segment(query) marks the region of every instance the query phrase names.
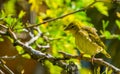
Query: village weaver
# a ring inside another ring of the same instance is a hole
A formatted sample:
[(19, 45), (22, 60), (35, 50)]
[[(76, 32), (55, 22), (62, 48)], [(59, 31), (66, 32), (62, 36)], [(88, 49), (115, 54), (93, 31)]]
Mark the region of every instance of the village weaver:
[(105, 49), (106, 49), (105, 45), (104, 44), (101, 40), (97, 33), (97, 30), (95, 28), (88, 26), (85, 25), (80, 22), (77, 22), (75, 21), (71, 23), (64, 29), (70, 31), (73, 35), (75, 38), (75, 43), (79, 50), (80, 50), (81, 54), (87, 54), (91, 56), (92, 57), (93, 57), (97, 54), (99, 53), (103, 53), (107, 58), (111, 58), (111, 56), (107, 53)]

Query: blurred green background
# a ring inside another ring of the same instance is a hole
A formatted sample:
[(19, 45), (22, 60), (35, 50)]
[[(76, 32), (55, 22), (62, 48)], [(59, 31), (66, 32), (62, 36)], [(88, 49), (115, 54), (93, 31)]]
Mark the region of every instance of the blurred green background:
[[(117, 67), (120, 68), (120, 59), (119, 61), (120, 55), (120, 47), (119, 49), (120, 41), (120, 2), (112, 0), (97, 0), (100, 2), (97, 2), (84, 11), (78, 12), (57, 20), (50, 22), (48, 22), (39, 26), (40, 30), (48, 37), (51, 39), (50, 44), (50, 49), (41, 49), (42, 52), (48, 53), (56, 57), (60, 57), (63, 56), (59, 54), (58, 51), (62, 51), (73, 55), (79, 55), (79, 52), (74, 42), (74, 38), (69, 32), (65, 32), (64, 29), (68, 24), (74, 20), (78, 20), (85, 24), (89, 26), (95, 27), (98, 31), (97, 31), (99, 35), (107, 47), (107, 51), (111, 56), (113, 58), (105, 60)], [(19, 33), (23, 32), (23, 25), (29, 23), (34, 24), (38, 24), (44, 21), (58, 17), (59, 17), (66, 14), (86, 7), (91, 4), (95, 0), (0, 0), (0, 24), (3, 24), (8, 26), (9, 27), (13, 27), (14, 25), (14, 32)], [(9, 65), (11, 61), (7, 60), (7, 62), (8, 66), (16, 73), (22, 72), (24, 69), (24, 74), (30, 74), (28, 70), (33, 70), (34, 72), (38, 69), (36, 69), (38, 63), (32, 60), (25, 59), (21, 58), (23, 60), (18, 59), (12, 63), (10, 64), (13, 64), (19, 61), (20, 66), (22, 66), (22, 70), (21, 67), (16, 70), (16, 65), (13, 66)], [(21, 48), (17, 47), (18, 51), (15, 48), (15, 47), (11, 45), (8, 51), (8, 48), (4, 48), (5, 44), (5, 40), (9, 45), (12, 43), (8, 38), (1, 35), (0, 36), (0, 56), (8, 55), (12, 55), (19, 53), (23, 51), (19, 51)], [(79, 70), (81, 74), (92, 74), (94, 64), (93, 66), (91, 63), (84, 61), (80, 61), (75, 59), (71, 59), (67, 61), (64, 62), (74, 61), (78, 66)], [(39, 69), (43, 68), (42, 69), (41, 74), (65, 74), (63, 73), (65, 72), (61, 73), (63, 71), (60, 67), (52, 65), (49, 61), (45, 61), (45, 66), (40, 67)], [(36, 42), (42, 45), (48, 44), (41, 38), (39, 38)], [(29, 39), (29, 37), (25, 37), (23, 36), (19, 38), (24, 42), (28, 40), (26, 39)], [(32, 61), (31, 67), (27, 69), (26, 68), (25, 66), (29, 64), (30, 61)], [(21, 61), (27, 61), (26, 63), (21, 65)], [(107, 74), (111, 74), (110, 72)], [(33, 47), (35, 48), (34, 44)], [(15, 30), (15, 29), (17, 29), (19, 30)], [(11, 49), (15, 49), (15, 50), (13, 50)], [(15, 51), (14, 52), (10, 52), (13, 51)], [(100, 72), (96, 73), (99, 74), (99, 73)]]

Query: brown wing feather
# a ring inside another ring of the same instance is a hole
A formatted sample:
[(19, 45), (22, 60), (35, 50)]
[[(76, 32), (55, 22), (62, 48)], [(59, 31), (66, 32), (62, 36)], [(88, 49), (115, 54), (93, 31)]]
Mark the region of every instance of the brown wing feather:
[(106, 48), (104, 44), (100, 39), (97, 33), (96, 34), (97, 30), (96, 29), (91, 27), (85, 26), (83, 27), (82, 28), (82, 29), (87, 31), (90, 39), (91, 39), (92, 42), (94, 42), (100, 46), (104, 48)]

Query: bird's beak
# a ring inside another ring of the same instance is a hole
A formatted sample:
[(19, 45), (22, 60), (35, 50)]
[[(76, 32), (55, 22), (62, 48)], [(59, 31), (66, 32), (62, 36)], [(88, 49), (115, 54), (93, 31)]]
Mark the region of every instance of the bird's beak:
[(64, 30), (65, 32), (67, 30), (67, 26)]
[(64, 30), (65, 31), (69, 30), (69, 29), (68, 25)]

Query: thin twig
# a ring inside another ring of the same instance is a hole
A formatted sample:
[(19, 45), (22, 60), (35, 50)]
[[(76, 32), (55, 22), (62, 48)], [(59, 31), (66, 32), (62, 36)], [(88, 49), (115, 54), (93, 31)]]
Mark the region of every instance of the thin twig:
[(70, 54), (64, 52), (60, 52), (66, 57), (58, 58), (56, 58), (49, 54), (42, 53), (41, 51), (36, 50), (29, 45), (24, 43), (19, 40), (18, 39), (14, 32), (10, 29), (6, 29), (9, 31), (7, 31), (10, 35), (12, 39), (14, 39), (15, 42), (16, 40), (16, 44), (24, 48), (25, 51), (32, 56), (32, 58), (39, 61), (44, 60), (48, 60), (52, 63), (58, 66), (64, 68), (62, 69), (67, 69), (65, 68), (69, 65), (59, 60), (66, 60), (71, 59), (71, 58), (84, 60), (92, 62), (106, 66), (110, 67), (111, 68), (117, 73), (119, 73), (120, 71), (120, 69), (119, 69), (113, 65), (101, 59), (97, 58), (93, 58), (93, 62), (91, 59), (91, 58), (84, 57), (78, 56), (74, 56)]
[[(38, 61), (44, 60), (48, 60), (52, 63), (64, 69), (67, 69), (69, 65), (61, 61), (57, 61), (56, 62), (55, 57), (51, 56), (53, 55), (43, 53), (40, 51), (38, 51), (34, 49), (30, 46), (18, 40), (16, 34), (15, 36), (14, 32), (10, 31), (10, 32), (12, 36), (10, 37), (14, 37), (13, 38), (16, 42), (17, 44), (23, 47), (26, 52), (32, 56), (32, 58)], [(74, 71), (74, 72), (69, 71), (72, 72), (69, 74), (74, 74), (78, 72), (75, 72), (76, 71), (78, 70), (71, 70)], [(71, 65), (71, 67), (72, 67), (72, 66)], [(73, 67), (73, 69), (74, 69), (74, 68)], [(76, 69), (77, 69), (77, 68), (76, 67)]]
[(10, 74), (15, 74), (5, 65), (4, 60), (0, 59), (0, 66)]
[[(33, 25), (26, 27), (29, 28), (39, 26), (39, 25), (44, 24), (48, 22), (54, 21), (65, 17), (69, 15), (74, 14), (78, 12), (87, 10), (89, 8), (97, 2), (106, 2), (103, 0), (104, 1), (99, 0), (101, 1), (97, 0), (93, 0), (95, 1), (93, 2), (86, 7), (75, 11), (71, 12), (67, 14), (65, 14), (56, 18), (51, 19), (44, 21), (41, 23)], [(117, 1), (119, 0), (113, 0), (113, 2)]]
[(8, 29), (8, 27), (4, 25), (0, 24), (0, 26), (6, 29)]
[(117, 34), (113, 34), (108, 37), (110, 38), (106, 38), (106, 36), (104, 35), (100, 35), (100, 38), (113, 39), (119, 39), (120, 35)]
[(74, 14), (78, 12), (83, 11), (89, 8), (94, 4), (99, 1), (95, 1), (91, 3), (91, 4), (84, 8), (74, 11), (69, 13), (56, 18), (51, 19), (44, 21), (41, 23), (29, 26), (26, 28), (35, 27), (45, 23), (57, 20), (65, 17), (69, 15)]
[(45, 48), (46, 49), (50, 48), (50, 44), (49, 43), (46, 45), (42, 45), (36, 44), (39, 49)]
[(0, 74), (6, 74), (1, 70), (0, 70)]
[(0, 56), (0, 59), (11, 60), (13, 60), (20, 57), (20, 56), (24, 54), (25, 53), (21, 54), (18, 54), (13, 56), (9, 56), (5, 55), (6, 56)]
[(107, 62), (102, 59), (97, 58), (93, 58), (93, 61), (96, 63), (104, 65), (109, 67), (114, 70), (117, 74), (120, 74), (120, 69), (119, 69), (113, 65)]
[(25, 43), (28, 45), (32, 44), (32, 43), (38, 39), (42, 34), (42, 33), (39, 28), (38, 26), (36, 29), (38, 32), (39, 33), (35, 36), (31, 38), (33, 39), (31, 39), (27, 42)]
[(64, 55), (64, 58), (56, 58), (56, 60), (66, 60), (67, 58), (67, 60), (72, 58), (77, 59), (84, 60), (96, 63), (102, 65), (107, 66), (112, 69), (118, 74), (120, 73), (120, 69), (109, 63), (100, 58), (93, 58), (85, 57), (81, 57), (81, 55), (77, 56), (79, 55), (73, 55), (63, 52), (59, 51), (61, 52), (58, 52)]

